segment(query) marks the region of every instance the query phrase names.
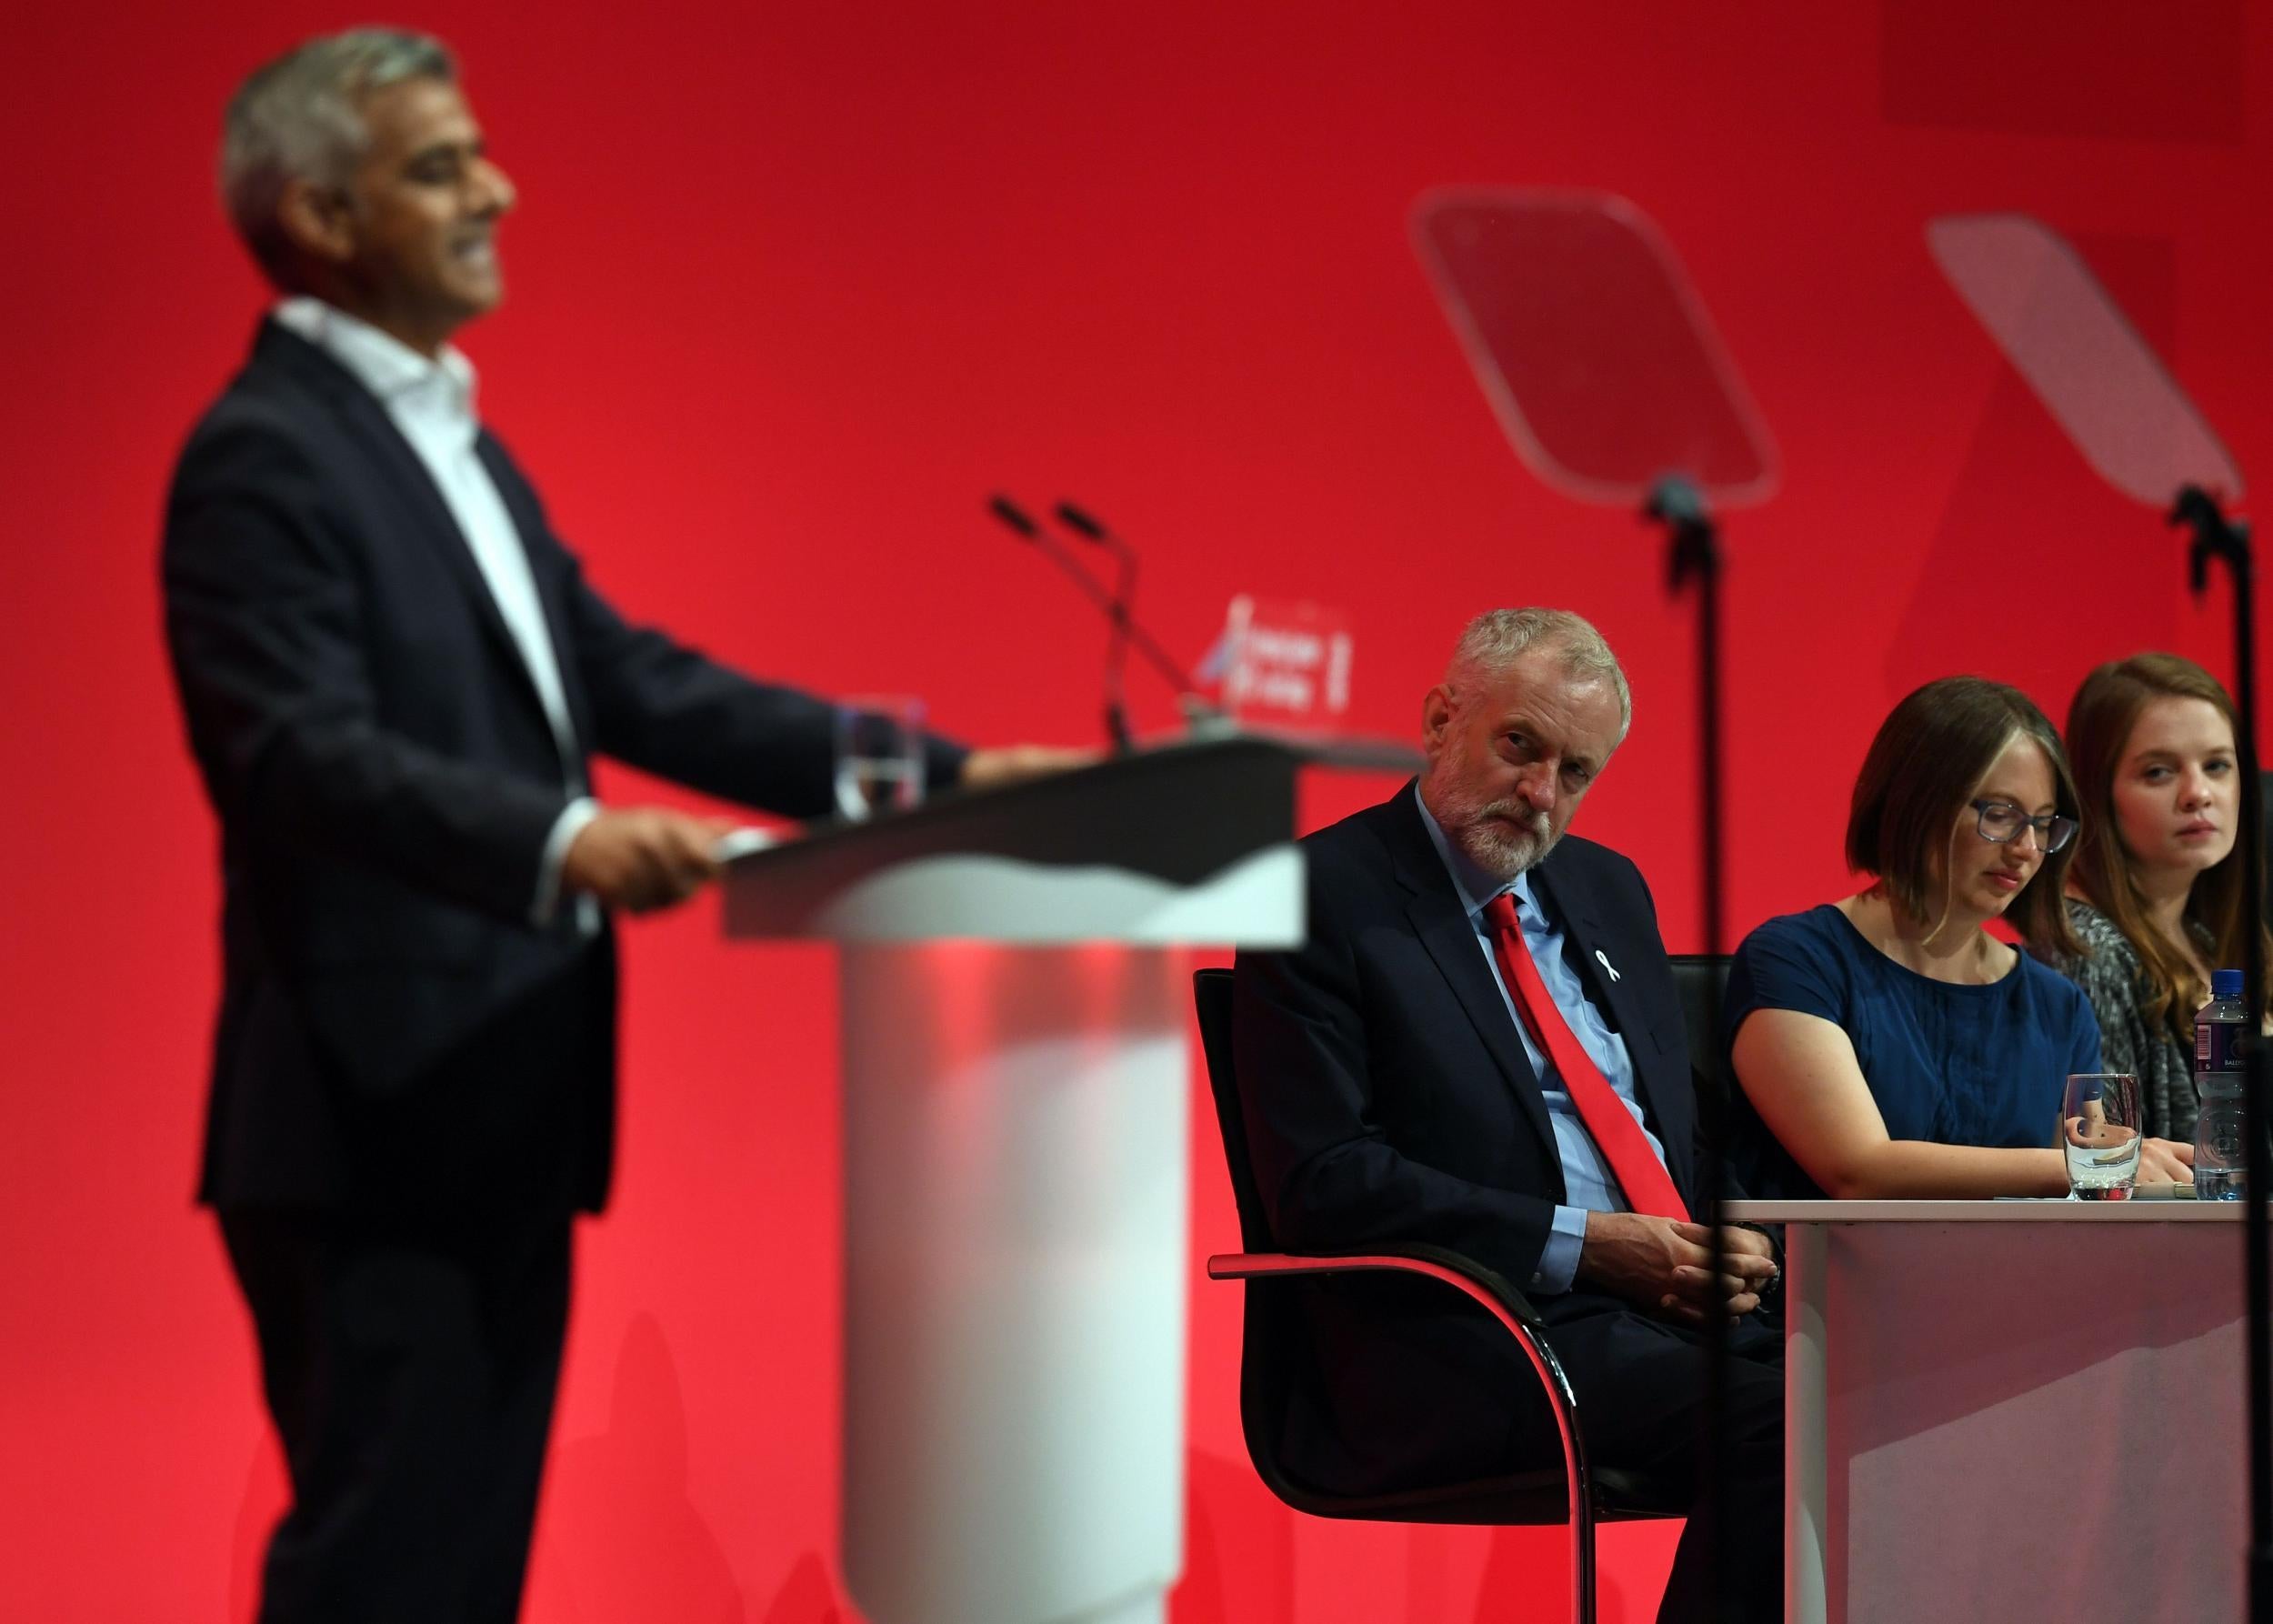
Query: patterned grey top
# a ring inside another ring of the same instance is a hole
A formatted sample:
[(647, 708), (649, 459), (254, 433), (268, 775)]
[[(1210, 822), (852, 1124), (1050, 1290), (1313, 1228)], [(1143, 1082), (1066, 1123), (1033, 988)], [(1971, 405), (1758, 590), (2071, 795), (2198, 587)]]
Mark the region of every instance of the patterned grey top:
[(2138, 1078), (2149, 1136), (2190, 1142), (2199, 1110), (2192, 1079), (2192, 1054), (2158, 1024), (2150, 1029), (2140, 1012), (2140, 963), (2136, 950), (2114, 922), (2091, 905), (2071, 898), (2066, 904), (2071, 924), (2086, 952), (2079, 959), (2052, 951), (2039, 951), (2038, 957), (2078, 983), (2088, 999), (2101, 1028), (2104, 1064), (2110, 1072), (2129, 1072)]

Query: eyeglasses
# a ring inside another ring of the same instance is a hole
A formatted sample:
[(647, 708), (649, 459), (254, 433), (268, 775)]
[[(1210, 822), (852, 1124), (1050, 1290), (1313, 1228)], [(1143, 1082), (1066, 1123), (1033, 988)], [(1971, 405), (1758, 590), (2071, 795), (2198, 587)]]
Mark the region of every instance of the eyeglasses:
[(2072, 839), (2078, 829), (2078, 820), (2062, 815), (2049, 814), (2031, 817), (2011, 802), (1991, 799), (1977, 799), (1968, 804), (1977, 814), (1978, 834), (1986, 841), (2003, 845), (2018, 838), (2024, 828), (2034, 830), (2038, 849), (2048, 855), (2060, 850)]

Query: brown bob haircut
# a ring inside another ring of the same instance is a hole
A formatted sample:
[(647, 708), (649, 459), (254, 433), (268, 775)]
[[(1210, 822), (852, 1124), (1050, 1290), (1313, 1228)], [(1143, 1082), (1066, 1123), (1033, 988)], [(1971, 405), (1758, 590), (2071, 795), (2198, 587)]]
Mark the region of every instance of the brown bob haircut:
[[(2161, 1025), (2175, 1042), (2190, 1048), (2195, 1008), (2209, 996), (2187, 960), (2149, 922), (2116, 819), (2112, 792), (2138, 719), (2150, 701), (2164, 697), (2199, 699), (2212, 705), (2238, 737), (2236, 712), (2223, 687), (2203, 667), (2175, 654), (2149, 652), (2096, 667), (2080, 686), (2069, 707), (2067, 733), (2079, 789), (2088, 811), (2076, 847), (2077, 888), (2122, 932), (2140, 958), (2140, 1014), (2150, 1027)], [(2208, 936), (2214, 964), (2245, 964), (2248, 931), (2264, 927), (2248, 919), (2246, 904), (2243, 844), (2238, 838), (2227, 857), (2195, 877), (2184, 911), (2184, 920)], [(2238, 784), (2237, 816), (2247, 817), (2249, 805), (2246, 786)]]
[[(2058, 813), (2080, 820), (2078, 798), (2058, 734), (2044, 713), (2018, 688), (1975, 677), (1952, 677), (1927, 683), (1898, 703), (1874, 737), (1854, 788), (1845, 846), (1849, 868), (1874, 876), (1893, 904), (1914, 919), (1938, 924), (1948, 917), (1948, 898), (1928, 896), (1938, 877), (1946, 876), (1953, 830), (1998, 756), (2017, 736), (2039, 744), (2053, 771)], [(2043, 862), (2007, 910), (2007, 918), (2031, 944), (2048, 944), (2071, 954), (2079, 951), (2061, 899), (2066, 870), (2076, 846), (2072, 843)]]

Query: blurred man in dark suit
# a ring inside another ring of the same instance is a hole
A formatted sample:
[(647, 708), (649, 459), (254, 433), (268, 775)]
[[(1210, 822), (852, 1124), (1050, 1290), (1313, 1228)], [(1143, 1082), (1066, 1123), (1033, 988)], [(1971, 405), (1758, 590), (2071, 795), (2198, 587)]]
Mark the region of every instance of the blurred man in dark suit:
[[(163, 565), (168, 643), (193, 748), (222, 826), (225, 969), (200, 1197), (214, 1207), (258, 1333), (265, 1391), (289, 1463), (294, 1501), (267, 1549), (263, 1620), (510, 1620), (516, 1613), (566, 1318), (572, 1215), (601, 1208), (609, 1184), (614, 1113), (616, 961), (608, 914), (678, 903), (713, 877), (722, 822), (661, 807), (606, 807), (591, 797), (587, 762), (597, 752), (722, 797), (798, 817), (831, 808), (833, 707), (816, 697), (753, 681), (616, 614), (552, 530), (534, 486), (475, 414), (473, 370), (448, 341), (501, 298), (497, 234), (516, 191), (487, 154), (446, 48), (420, 35), (363, 29), (308, 44), (252, 75), (229, 105), (220, 171), (232, 221), (279, 295), (245, 365), (198, 425), (181, 457), (167, 506)], [(1048, 750), (977, 751), (932, 737), (926, 764), (933, 784), (982, 784), (1059, 764)]]
[[(1297, 1252), (1402, 1242), (1443, 1246), (1486, 1265), (1530, 1298), (1572, 1382), (1592, 1464), (1654, 1479), (1675, 1504), (1698, 1490), (1706, 1315), (1734, 1315), (1723, 1521), (1738, 1619), (1781, 1616), (1781, 1335), (1748, 1318), (1778, 1275), (1765, 1236), (1729, 1229), (1722, 1276), (1712, 1273), (1692, 1142), (1697, 1118), (1685, 1023), (1648, 890), (1628, 859), (1565, 831), (1631, 722), (1627, 680), (1597, 632), (1577, 615), (1529, 608), (1479, 617), (1424, 703), (1426, 773), (1390, 800), (1308, 837), (1309, 944), (1293, 954), (1241, 953), (1235, 970), (1235, 1046), (1251, 1154), (1277, 1243)], [(1437, 1287), (1385, 1278), (1301, 1285), (1316, 1345), (1304, 1402), (1293, 1406), (1283, 1457), (1321, 1490), (1364, 1495), (1489, 1478), (1559, 1463), (1557, 1435), (1521, 1352), (1497, 1323)], [(1700, 1522), (1691, 1522), (1667, 1589), (1661, 1621), (1712, 1619)]]

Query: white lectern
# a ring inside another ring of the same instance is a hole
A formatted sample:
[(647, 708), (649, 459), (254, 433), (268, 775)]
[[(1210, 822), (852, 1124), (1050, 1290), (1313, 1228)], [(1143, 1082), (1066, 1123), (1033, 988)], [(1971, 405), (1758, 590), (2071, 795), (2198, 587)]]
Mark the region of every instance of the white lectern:
[(1403, 747), (1361, 742), (1311, 745), (1238, 737), (1161, 747), (996, 792), (949, 795), (892, 819), (828, 830), (736, 860), (726, 885), (726, 931), (735, 937), (829, 937), (842, 943), (846, 1288), (843, 1567), (849, 1590), (873, 1624), (1158, 1624), (1181, 1563), (1189, 988), (1177, 948), (1193, 946), (1294, 947), (1305, 933), (1302, 857), (1293, 842), (1297, 768), (1409, 771), (1418, 758)]

